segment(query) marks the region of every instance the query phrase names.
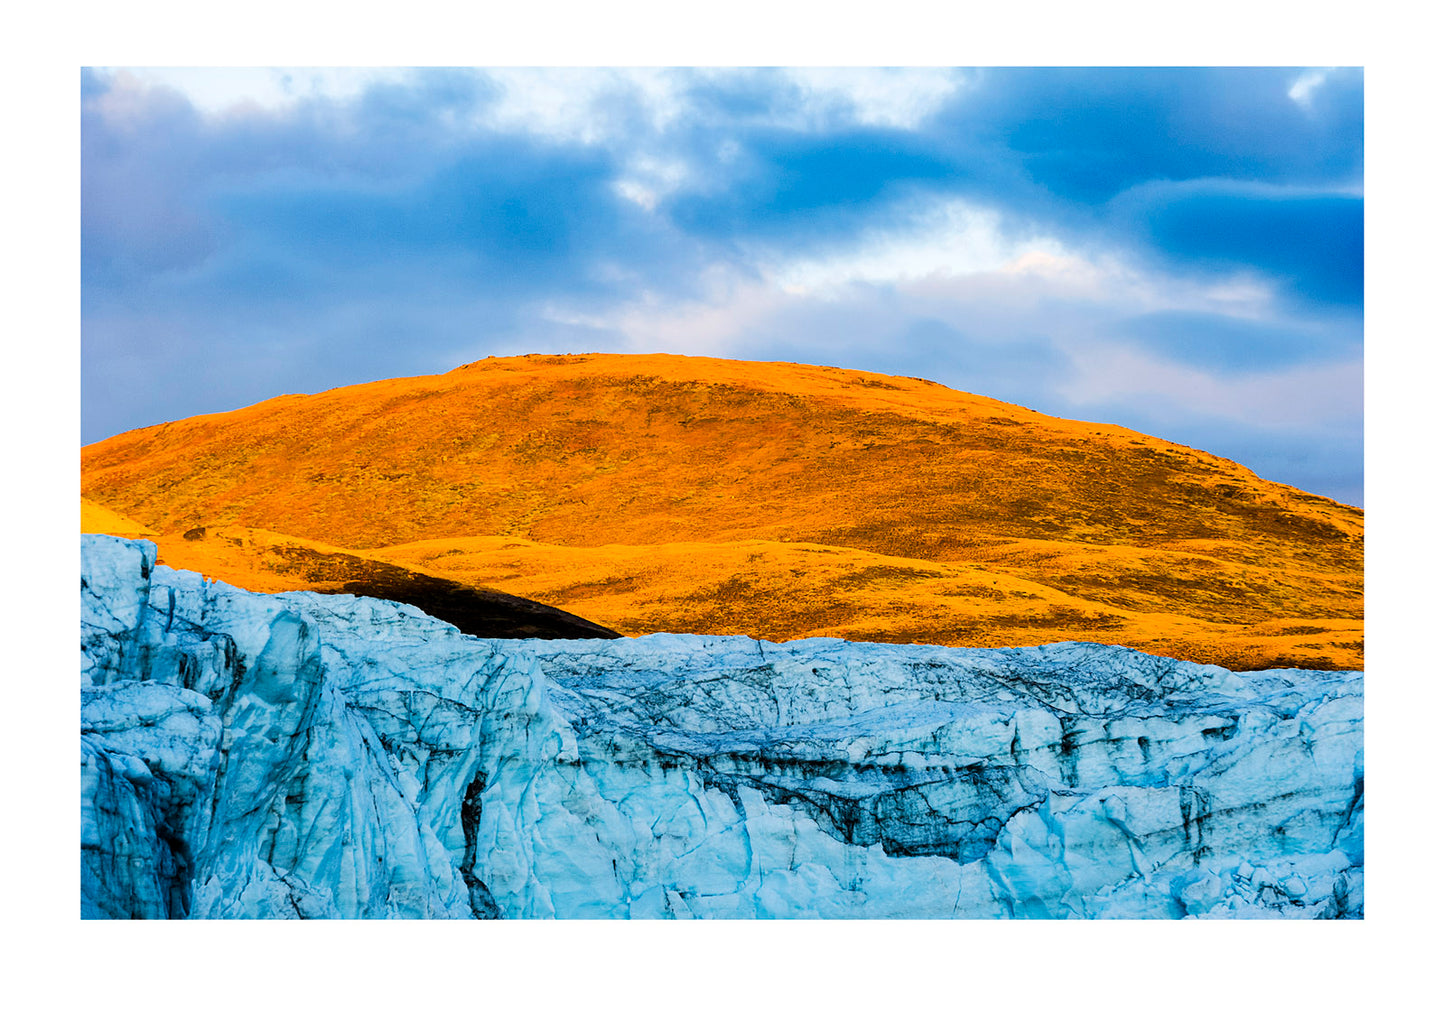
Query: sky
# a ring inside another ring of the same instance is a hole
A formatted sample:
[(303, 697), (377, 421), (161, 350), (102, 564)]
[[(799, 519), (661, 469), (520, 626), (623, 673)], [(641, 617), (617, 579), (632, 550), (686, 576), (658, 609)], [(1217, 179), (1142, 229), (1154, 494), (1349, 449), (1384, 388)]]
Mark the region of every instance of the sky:
[(86, 444), (130, 428), (373, 379), (440, 372), (482, 357), (533, 352), (654, 351), (832, 365), (921, 377), (1064, 417), (1115, 423), (1232, 458), (1263, 476), (1356, 505), (1363, 505), (1363, 74), (1358, 68), (1108, 69), (91, 69), (81, 79), (81, 429)]

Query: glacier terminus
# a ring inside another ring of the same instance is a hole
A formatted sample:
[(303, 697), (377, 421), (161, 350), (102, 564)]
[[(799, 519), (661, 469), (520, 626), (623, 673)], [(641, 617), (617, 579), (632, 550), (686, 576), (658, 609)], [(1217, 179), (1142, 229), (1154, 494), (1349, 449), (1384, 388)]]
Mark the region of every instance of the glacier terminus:
[(1088, 643), (985, 650), (679, 635), (607, 640), (503, 640), (472, 637), (407, 605), (343, 595), (257, 594), (158, 565), (150, 542), (82, 536), (81, 915), (86, 918), (1357, 918), (1363, 916), (1362, 674), (1284, 669), (1242, 673)]

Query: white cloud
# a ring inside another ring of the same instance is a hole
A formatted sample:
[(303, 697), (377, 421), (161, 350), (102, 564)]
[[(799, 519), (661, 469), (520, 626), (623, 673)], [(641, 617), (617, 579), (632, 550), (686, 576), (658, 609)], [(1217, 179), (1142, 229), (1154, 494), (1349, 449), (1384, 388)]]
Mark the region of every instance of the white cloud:
[(857, 283), (881, 284), (897, 283), (934, 277), (954, 277), (999, 270), (1032, 257), (1060, 259), (1066, 256), (1061, 243), (1045, 236), (1009, 237), (1001, 228), (1001, 216), (994, 211), (957, 200), (947, 200), (917, 216), (907, 227), (866, 231), (845, 250), (824, 256), (777, 262), (762, 256), (758, 260), (763, 272), (788, 293), (827, 293)]
[(876, 68), (798, 68), (788, 70), (788, 76), (805, 91), (805, 105), (814, 116), (842, 105), (850, 109), (857, 123), (910, 130), (936, 112), (960, 89), (967, 86), (969, 78), (964, 72), (950, 68)]
[[(896, 341), (911, 321), (936, 320), (984, 343), (1046, 342), (1075, 358), (1120, 366), (1119, 372), (1156, 376), (1114, 350), (1110, 328), (1121, 319), (1161, 312), (1196, 312), (1269, 322), (1277, 313), (1274, 290), (1263, 279), (1243, 273), (1223, 280), (1178, 277), (1138, 264), (1119, 252), (1081, 250), (1039, 231), (1009, 232), (999, 211), (951, 198), (918, 211), (900, 225), (867, 231), (846, 245), (822, 255), (788, 256), (763, 247), (743, 248), (739, 261), (715, 263), (699, 280), (701, 296), (684, 302), (649, 294), (604, 311), (553, 305), (544, 315), (551, 322), (606, 332), (631, 350), (667, 350), (723, 356), (756, 348), (763, 336), (796, 346), (819, 345), (819, 361), (850, 349), (879, 350)], [(623, 195), (648, 208), (685, 173), (677, 165), (639, 162), (636, 174), (618, 185)], [(1073, 401), (1103, 400), (1105, 375), (1086, 373), (1066, 398)], [(848, 310), (842, 334), (838, 332), (837, 310)], [(1103, 362), (1093, 357), (1102, 344)]]
[(1312, 95), (1326, 80), (1329, 70), (1314, 69), (1302, 73), (1291, 85), (1288, 91), (1289, 98), (1306, 110), (1312, 108)]
[(237, 107), (284, 108), (306, 98), (327, 98), (342, 100), (354, 97), (374, 82), (404, 80), (411, 72), (405, 69), (373, 68), (297, 68), (127, 68), (124, 72), (144, 85), (168, 87), (181, 93), (201, 112), (214, 115), (225, 113)]
[(696, 301), (680, 303), (647, 291), (623, 307), (600, 313), (581, 312), (558, 304), (543, 309), (542, 316), (550, 322), (618, 334), (622, 349), (637, 352), (671, 351), (675, 353), (726, 356), (744, 343), (755, 330), (787, 309), (793, 298), (769, 283), (752, 278), (732, 267), (719, 263), (705, 270), (700, 283), (705, 297)]
[[(504, 95), (485, 113), (488, 126), (537, 134), (556, 139), (592, 144), (614, 139), (614, 132), (632, 130), (631, 125), (619, 122), (608, 108), (611, 102), (624, 97), (653, 133), (662, 133), (690, 112), (687, 91), (699, 82), (723, 83), (751, 70), (720, 68), (486, 68), (486, 74), (504, 87)], [(938, 109), (970, 79), (962, 72), (945, 68), (794, 68), (781, 73), (799, 89), (800, 97), (782, 109), (769, 108), (764, 117), (778, 127), (806, 129), (840, 121), (904, 129), (914, 127)]]
[(1076, 374), (1058, 387), (1059, 395), (1077, 406), (1123, 404), (1138, 407), (1151, 407), (1171, 417), (1190, 414), (1228, 420), (1255, 427), (1317, 427), (1324, 423), (1358, 422), (1363, 414), (1361, 368), (1358, 360), (1302, 365), (1276, 371), (1220, 377), (1196, 368), (1162, 360), (1133, 348), (1104, 343), (1093, 346), (1085, 358), (1075, 357)]
[(618, 194), (651, 212), (661, 199), (675, 190), (686, 181), (688, 174), (687, 166), (680, 161), (639, 154), (629, 161), (623, 176), (614, 184)]
[(491, 129), (535, 134), (552, 140), (591, 145), (613, 139), (621, 127), (607, 103), (623, 95), (641, 112), (652, 131), (663, 131), (683, 113), (681, 72), (667, 69), (548, 68), (483, 68), (487, 76), (502, 87), (502, 94), (482, 112), (480, 124)]
[[(476, 126), (541, 135), (549, 139), (589, 144), (621, 139), (631, 125), (618, 121), (610, 103), (625, 98), (631, 111), (640, 112), (651, 131), (663, 132), (689, 111), (686, 90), (699, 80), (720, 82), (751, 71), (723, 68), (500, 68), (477, 68), (502, 87), (502, 94), (482, 111)], [(781, 71), (802, 93), (799, 101), (782, 110), (769, 111), (768, 119), (779, 126), (805, 128), (840, 121), (902, 129), (914, 128), (971, 81), (966, 72), (948, 68), (860, 68), (794, 68)], [(288, 67), (125, 68), (144, 84), (165, 86), (181, 92), (202, 112), (219, 115), (241, 105), (281, 109), (305, 98), (350, 99), (377, 81), (405, 81), (417, 72), (411, 68)]]
[(905, 225), (868, 230), (844, 248), (823, 256), (783, 259), (762, 251), (749, 253), (761, 274), (780, 290), (796, 296), (834, 297), (860, 284), (889, 287), (911, 298), (979, 302), (997, 306), (1026, 307), (1045, 301), (1093, 302), (1103, 306), (1132, 309), (1133, 314), (1165, 310), (1209, 312), (1259, 320), (1273, 315), (1274, 289), (1259, 276), (1243, 272), (1221, 279), (1197, 280), (1143, 268), (1119, 251), (1075, 249), (1063, 240), (1035, 230), (1018, 232), (1008, 230), (999, 211), (950, 198), (914, 215)]

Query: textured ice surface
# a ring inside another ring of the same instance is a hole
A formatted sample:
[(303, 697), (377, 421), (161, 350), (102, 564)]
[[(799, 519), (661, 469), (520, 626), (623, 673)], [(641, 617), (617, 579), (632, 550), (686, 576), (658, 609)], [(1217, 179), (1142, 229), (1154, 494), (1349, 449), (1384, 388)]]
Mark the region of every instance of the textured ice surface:
[(970, 650), (806, 640), (777, 645), (744, 638), (658, 635), (636, 640), (550, 641), (478, 640), (404, 605), (345, 596), (255, 594), (155, 565), (151, 543), (82, 537), (82, 915), (90, 917), (1337, 917), (1363, 914), (1361, 674), (1286, 670), (1238, 674), (1112, 647), (1069, 643), (1034, 649)]

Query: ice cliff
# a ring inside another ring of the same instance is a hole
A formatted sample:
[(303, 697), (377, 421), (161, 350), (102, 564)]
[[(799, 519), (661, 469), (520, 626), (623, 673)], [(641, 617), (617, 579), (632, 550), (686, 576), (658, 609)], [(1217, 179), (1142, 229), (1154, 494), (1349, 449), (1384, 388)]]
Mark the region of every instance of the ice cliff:
[(1034, 649), (970, 650), (806, 640), (777, 645), (741, 638), (660, 635), (636, 640), (478, 640), (404, 605), (348, 596), (254, 594), (155, 565), (152, 544), (89, 535), (82, 539), (81, 913), (86, 917), (1358, 917), (1363, 911), (1362, 675), (1288, 670), (1240, 674), (1114, 648), (1070, 643)]

